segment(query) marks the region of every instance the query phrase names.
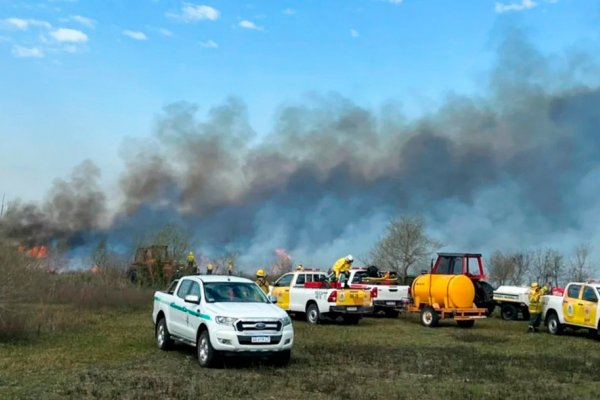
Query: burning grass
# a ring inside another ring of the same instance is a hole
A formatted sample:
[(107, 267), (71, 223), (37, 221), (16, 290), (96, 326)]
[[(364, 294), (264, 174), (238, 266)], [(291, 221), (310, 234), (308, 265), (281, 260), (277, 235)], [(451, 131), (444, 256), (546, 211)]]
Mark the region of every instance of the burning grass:
[(149, 297), (146, 309), (141, 312), (128, 310), (79, 310), (82, 324), (78, 330), (46, 333), (29, 345), (14, 343), (0, 346), (0, 397), (135, 399), (165, 398), (258, 399), (300, 398), (323, 399), (351, 398), (364, 399), (402, 398), (457, 399), (536, 398), (559, 399), (567, 397), (596, 398), (600, 385), (595, 367), (600, 361), (597, 351), (600, 343), (584, 335), (571, 333), (557, 338), (545, 333), (527, 335), (525, 322), (505, 322), (496, 318), (478, 322), (472, 330), (459, 330), (451, 322), (435, 329), (422, 328), (415, 317), (393, 319), (370, 318), (353, 327), (331, 324), (312, 326), (295, 320), (296, 341), (290, 366), (281, 370), (267, 363), (241, 359), (230, 359), (222, 369), (209, 370), (198, 367), (193, 349), (181, 346), (170, 352), (160, 352), (154, 344)]

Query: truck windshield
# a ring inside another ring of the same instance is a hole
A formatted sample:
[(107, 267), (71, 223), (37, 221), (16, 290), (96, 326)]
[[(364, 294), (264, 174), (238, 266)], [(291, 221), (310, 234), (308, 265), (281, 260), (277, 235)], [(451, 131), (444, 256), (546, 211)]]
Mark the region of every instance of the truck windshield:
[(263, 303), (267, 303), (268, 301), (264, 293), (255, 283), (233, 282), (206, 282), (204, 285), (205, 297), (206, 301), (210, 303), (226, 302)]

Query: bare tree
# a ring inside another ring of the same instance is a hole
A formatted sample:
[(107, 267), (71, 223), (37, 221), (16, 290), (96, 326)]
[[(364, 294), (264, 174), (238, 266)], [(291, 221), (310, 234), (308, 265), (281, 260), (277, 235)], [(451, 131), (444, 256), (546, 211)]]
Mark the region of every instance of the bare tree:
[(187, 253), (193, 245), (192, 237), (192, 233), (179, 225), (173, 224), (167, 224), (158, 231), (156, 233), (153, 239), (153, 244), (160, 245), (167, 245), (172, 258), (177, 261), (182, 262), (185, 258)]
[(566, 273), (563, 255), (557, 250), (548, 248), (544, 250), (537, 250), (534, 254), (532, 259), (530, 275), (531, 279), (541, 284), (550, 282), (554, 286), (559, 286), (559, 284), (563, 282)]
[(590, 246), (587, 244), (579, 244), (574, 250), (574, 254), (570, 262), (570, 267), (568, 273), (569, 280), (572, 281), (582, 282), (590, 278), (593, 268), (591, 267), (589, 258), (590, 252)]
[(425, 260), (442, 244), (426, 235), (424, 221), (421, 217), (409, 216), (401, 216), (401, 217), (391, 219), (386, 229), (386, 235), (377, 244), (371, 253), (371, 257), (374, 264), (383, 269), (397, 272), (402, 281), (406, 279), (409, 269), (419, 263)]
[(512, 258), (509, 254), (505, 254), (500, 251), (495, 251), (492, 255), (490, 259), (490, 280), (498, 286), (506, 285), (511, 281), (514, 274), (514, 268), (515, 266)]

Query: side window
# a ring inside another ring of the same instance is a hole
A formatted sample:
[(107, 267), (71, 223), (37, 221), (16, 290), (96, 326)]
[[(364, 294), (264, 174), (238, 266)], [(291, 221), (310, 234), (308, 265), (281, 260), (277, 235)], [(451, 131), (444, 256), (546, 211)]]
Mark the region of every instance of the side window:
[(570, 285), (568, 289), (567, 295), (569, 298), (573, 298), (575, 299), (579, 298), (579, 294), (581, 287), (581, 285)]
[(176, 286), (177, 288), (178, 280), (176, 280), (171, 283), (166, 292), (167, 293), (173, 295), (175, 291)]
[(275, 286), (280, 287), (289, 287), (293, 278), (294, 275), (293, 274), (289, 274), (281, 277), (275, 284)]
[(479, 275), (480, 273), (478, 259), (473, 257), (470, 257), (466, 259), (467, 265), (467, 273), (471, 275)]
[(457, 257), (454, 259), (453, 270), (453, 274), (458, 275), (458, 274), (462, 274), (462, 267), (463, 257)]
[(450, 259), (449, 257), (440, 257), (439, 263), (437, 267), (436, 273), (439, 274), (450, 274), (451, 272)]
[(352, 282), (353, 283), (360, 283), (363, 278), (368, 276), (367, 272), (366, 271), (364, 272), (356, 272), (353, 277)]
[(201, 296), (200, 287), (198, 283), (196, 282), (192, 282), (192, 283), (187, 294), (188, 295), (195, 295), (199, 297), (200, 298)]
[(299, 274), (297, 277), (296, 281), (295, 286), (303, 286), (306, 280), (305, 281), (306, 275), (304, 274)]
[(587, 286), (584, 288), (583, 295), (583, 300), (593, 302), (597, 302), (598, 300), (597, 296), (593, 288), (589, 286)]
[(193, 282), (190, 280), (186, 280), (182, 281), (180, 286), (177, 292), (177, 296), (183, 299), (188, 294), (190, 287)]

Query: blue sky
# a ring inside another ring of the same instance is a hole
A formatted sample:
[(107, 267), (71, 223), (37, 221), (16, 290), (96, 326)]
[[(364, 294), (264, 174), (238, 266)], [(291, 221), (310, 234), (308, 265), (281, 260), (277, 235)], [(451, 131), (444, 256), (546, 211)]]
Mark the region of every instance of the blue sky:
[(128, 138), (149, 136), (157, 114), (169, 103), (184, 100), (198, 104), (201, 113), (233, 94), (247, 103), (250, 121), (259, 135), (269, 131), (275, 111), (283, 102), (301, 99), (307, 93), (337, 92), (367, 107), (377, 108), (390, 99), (399, 102), (409, 116), (435, 108), (448, 92), (486, 94), (482, 78), (493, 63), (498, 36), (506, 24), (520, 25), (528, 34), (532, 42), (545, 54), (560, 53), (573, 47), (598, 48), (600, 6), (593, 0), (412, 0), (198, 1), (90, 1), (78, 0), (28, 1), (0, 0), (0, 195), (5, 192), (8, 198), (39, 199), (55, 178), (63, 176), (87, 157), (102, 168), (104, 185), (112, 188), (122, 167), (122, 142)]

